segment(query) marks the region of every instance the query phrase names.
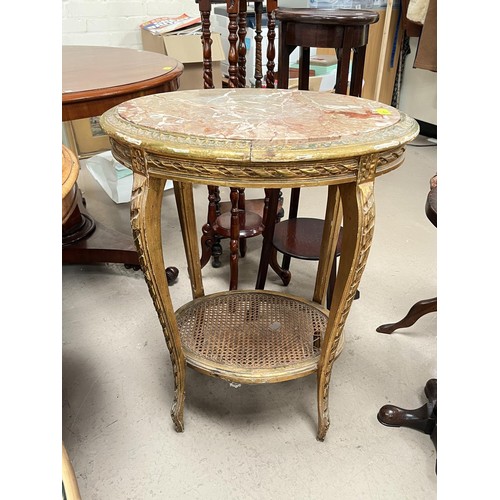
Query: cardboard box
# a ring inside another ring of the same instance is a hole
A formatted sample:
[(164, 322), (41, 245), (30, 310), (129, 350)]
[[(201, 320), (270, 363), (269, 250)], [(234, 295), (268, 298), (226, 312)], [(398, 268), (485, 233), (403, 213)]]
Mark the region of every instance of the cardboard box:
[(74, 149), (79, 159), (88, 157), (111, 149), (109, 138), (99, 125), (99, 117), (91, 117), (68, 122), (67, 132), (70, 137), (68, 138), (74, 146)]
[[(320, 91), (323, 78), (322, 76), (313, 76), (309, 78), (309, 90), (314, 91)], [(298, 89), (298, 78), (290, 78), (289, 81), (289, 89)]]
[[(189, 29), (159, 35), (155, 35), (145, 29), (141, 29), (142, 46), (144, 50), (161, 53), (165, 54), (174, 58), (183, 63), (184, 67), (184, 71), (180, 79), (180, 85), (179, 90), (203, 89), (203, 50), (201, 38), (201, 32)], [(212, 32), (212, 38), (213, 42), (211, 46), (212, 56), (212, 67), (214, 86), (217, 88), (222, 88), (222, 76), (221, 63), (226, 57), (223, 50), (220, 33)]]

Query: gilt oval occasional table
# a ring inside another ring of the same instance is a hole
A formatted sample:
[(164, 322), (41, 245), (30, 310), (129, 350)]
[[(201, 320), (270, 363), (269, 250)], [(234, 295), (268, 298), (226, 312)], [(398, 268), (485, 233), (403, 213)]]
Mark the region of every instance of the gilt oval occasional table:
[[(355, 97), (307, 91), (244, 88), (185, 91), (144, 97), (128, 101), (106, 112), (101, 118), (101, 125), (110, 137), (113, 156), (134, 171), (131, 208), (131, 224), (141, 263), (171, 356), (175, 382), (175, 396), (171, 413), (176, 429), (182, 432), (185, 391), (185, 368), (189, 366), (205, 374), (240, 383), (272, 383), (317, 374), (318, 439), (323, 441), (329, 426), (328, 399), (332, 365), (344, 346), (343, 329), (368, 256), (374, 228), (374, 181), (377, 176), (391, 171), (403, 163), (406, 144), (417, 136), (419, 129), (415, 120), (387, 105)], [(226, 291), (205, 296), (202, 281), (192, 187), (194, 183), (241, 187), (277, 188), (288, 187), (329, 186), (321, 253), (312, 300), (287, 294), (263, 290)], [(174, 311), (164, 270), (161, 239), (160, 211), (163, 186), (167, 179), (173, 180), (192, 290), (193, 300)], [(341, 215), (343, 219), (343, 242), (338, 274), (330, 311), (323, 307)]]

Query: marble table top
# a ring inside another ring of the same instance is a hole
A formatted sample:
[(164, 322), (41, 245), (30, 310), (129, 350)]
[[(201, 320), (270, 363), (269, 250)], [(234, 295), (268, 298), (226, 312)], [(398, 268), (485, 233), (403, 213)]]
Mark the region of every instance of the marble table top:
[(100, 122), (107, 133), (121, 142), (128, 142), (148, 151), (192, 159), (249, 162), (313, 161), (326, 159), (357, 156), (391, 149), (407, 143), (418, 134), (418, 124), (411, 118), (394, 108), (378, 102), (334, 93), (292, 90), (243, 88), (233, 89), (194, 90), (151, 95), (127, 101), (104, 114)]

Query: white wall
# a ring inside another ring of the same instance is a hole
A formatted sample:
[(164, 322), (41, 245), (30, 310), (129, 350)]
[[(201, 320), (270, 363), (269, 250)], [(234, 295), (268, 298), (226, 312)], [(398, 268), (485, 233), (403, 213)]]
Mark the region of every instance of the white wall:
[[(142, 48), (139, 26), (144, 21), (165, 15), (175, 15), (185, 13), (195, 16), (199, 15), (199, 8), (195, 0), (62, 0), (62, 45), (99, 45), (134, 48), (138, 49)], [(410, 38), (411, 53), (406, 60), (405, 70), (399, 108), (414, 118), (437, 125), (437, 74), (430, 71), (413, 68), (418, 38)]]
[(194, 0), (62, 0), (62, 45), (100, 45), (141, 49), (142, 47), (139, 26), (142, 22), (165, 15), (175, 15), (185, 13), (195, 16), (199, 15), (199, 6)]
[(410, 37), (410, 44), (411, 53), (406, 58), (400, 97), (399, 109), (414, 118), (437, 126), (437, 73), (432, 71), (415, 68), (413, 66), (417, 50), (418, 38)]

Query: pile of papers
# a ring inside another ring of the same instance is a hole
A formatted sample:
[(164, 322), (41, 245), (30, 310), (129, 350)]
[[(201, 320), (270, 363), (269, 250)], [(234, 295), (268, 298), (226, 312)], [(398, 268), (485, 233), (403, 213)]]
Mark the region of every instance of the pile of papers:
[(201, 25), (201, 17), (192, 17), (185, 13), (177, 16), (169, 16), (159, 17), (145, 22), (140, 25), (140, 28), (148, 31), (155, 35), (163, 35), (163, 34), (179, 30), (192, 26)]

